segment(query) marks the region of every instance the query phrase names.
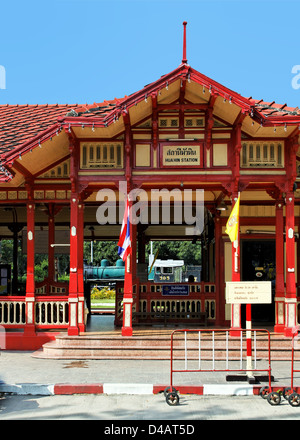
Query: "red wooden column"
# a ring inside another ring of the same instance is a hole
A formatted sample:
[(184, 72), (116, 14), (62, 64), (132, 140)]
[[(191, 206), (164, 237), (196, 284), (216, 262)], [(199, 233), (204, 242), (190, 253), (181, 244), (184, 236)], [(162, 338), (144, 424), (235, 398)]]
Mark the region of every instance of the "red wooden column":
[[(134, 298), (133, 293), (134, 288), (133, 286), (136, 273), (136, 225), (132, 225), (132, 216), (131, 212), (132, 202), (129, 195), (132, 188), (131, 174), (133, 165), (132, 148), (132, 137), (130, 119), (128, 112), (122, 112), (125, 128), (125, 169), (126, 185), (124, 184), (126, 191), (125, 197), (129, 197), (128, 201), (130, 214), (129, 213), (130, 232), (131, 246), (130, 251), (125, 261), (124, 293), (123, 294), (123, 317), (122, 336), (132, 336), (133, 331), (132, 326), (132, 315)], [(151, 100), (155, 107), (156, 98), (154, 95)]]
[(70, 202), (70, 267), (69, 290), (69, 320), (68, 335), (79, 335), (78, 320), (78, 235), (79, 213), (79, 207), (78, 194), (72, 192)]
[[(238, 191), (240, 172), (240, 153), (242, 145), (242, 124), (247, 114), (241, 111), (236, 121), (232, 135), (233, 153), (230, 159), (233, 180), (232, 184), (234, 185), (232, 189), (232, 210), (238, 198)], [(232, 244), (232, 281), (238, 282), (241, 280), (240, 273), (240, 237), (239, 226), (238, 228), (237, 239)], [(231, 304), (231, 336), (240, 336), (240, 331), (237, 330), (241, 328), (241, 304)]]
[(72, 129), (67, 131), (69, 140), (70, 162), (70, 176), (71, 186), (70, 209), (70, 268), (69, 291), (69, 320), (68, 335), (79, 335), (80, 331), (84, 330), (84, 310), (83, 280), (83, 204), (79, 197), (78, 182), (79, 158), (79, 143)]
[(54, 208), (53, 204), (49, 204), (48, 215), (48, 279), (49, 283), (50, 283), (55, 280), (55, 276), (54, 259), (55, 248), (50, 245), (55, 243), (55, 221)]
[[(240, 282), (240, 234), (238, 229), (237, 239), (232, 244), (232, 281)], [(231, 336), (240, 336), (241, 320), (241, 304), (231, 304), (231, 325), (230, 332)], [(238, 198), (238, 193), (232, 193), (232, 210)]]
[[(300, 283), (299, 284), (300, 268), (300, 244), (299, 237), (298, 237), (296, 245), (297, 249), (297, 256), (296, 261), (297, 259), (297, 272), (296, 287), (297, 305), (297, 309), (296, 320), (298, 323), (299, 326), (300, 320), (300, 291), (299, 287)], [(299, 235), (300, 227), (300, 221), (299, 217), (296, 217), (295, 220), (298, 232)]]
[(276, 270), (276, 274), (275, 297), (275, 322), (274, 331), (278, 333), (283, 333), (285, 324), (285, 297), (284, 274), (284, 228), (283, 205), (283, 200), (278, 200), (276, 204)]
[(295, 227), (294, 210), (294, 192), (287, 192), (286, 197), (286, 286), (285, 309), (285, 327), (284, 332), (286, 336), (291, 336), (293, 327), (296, 326), (297, 318), (296, 320), (297, 298), (296, 292), (295, 271), (295, 235), (294, 231)]
[(35, 281), (34, 277), (35, 255), (35, 206), (34, 202), (30, 200), (27, 204), (27, 267), (26, 290), (26, 323), (24, 333), (29, 334), (35, 333), (35, 315), (34, 311), (35, 305)]
[(84, 310), (84, 266), (83, 262), (84, 250), (84, 204), (81, 200), (78, 205), (78, 242), (77, 246), (78, 254), (78, 278), (77, 276), (78, 284), (78, 325), (79, 331), (85, 331)]
[[(137, 292), (134, 292), (134, 284), (136, 280), (136, 253), (137, 245), (136, 247), (137, 235), (137, 226), (132, 224), (132, 217), (130, 213), (130, 227), (131, 247), (131, 251), (126, 259), (125, 264), (124, 292), (123, 297), (123, 317), (122, 336), (132, 336), (133, 332), (132, 325), (132, 318), (133, 304), (136, 299)], [(131, 209), (132, 203), (129, 199), (129, 206)]]
[(222, 226), (220, 216), (220, 212), (216, 211), (215, 220), (215, 263), (214, 261), (215, 267), (215, 281), (217, 296), (216, 301), (217, 299), (216, 310), (216, 318), (215, 325), (220, 326), (224, 325), (225, 317), (225, 303), (224, 292), (221, 288), (221, 269), (222, 265), (221, 258), (221, 248), (222, 230)]

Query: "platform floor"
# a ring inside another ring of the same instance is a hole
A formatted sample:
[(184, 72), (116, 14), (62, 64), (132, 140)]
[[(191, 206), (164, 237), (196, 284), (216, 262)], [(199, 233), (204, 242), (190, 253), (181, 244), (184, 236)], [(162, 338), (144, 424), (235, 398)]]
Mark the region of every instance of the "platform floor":
[[(100, 315), (96, 314), (88, 317), (88, 321), (86, 327), (86, 333), (101, 332), (99, 333), (105, 332), (106, 334), (110, 334), (117, 335), (121, 334), (121, 327), (114, 327), (114, 315)], [(154, 324), (151, 326), (143, 326), (141, 325), (133, 327), (133, 332), (135, 336), (142, 335), (156, 335), (170, 335), (174, 330), (183, 329), (190, 329), (197, 328), (196, 324), (188, 325), (190, 324), (167, 324), (165, 327), (164, 324)], [(274, 332), (274, 326), (266, 323), (253, 324), (253, 329), (267, 329), (272, 335)], [(211, 330), (215, 328), (211, 326), (207, 328)], [(204, 329), (204, 327), (199, 327), (200, 329)]]

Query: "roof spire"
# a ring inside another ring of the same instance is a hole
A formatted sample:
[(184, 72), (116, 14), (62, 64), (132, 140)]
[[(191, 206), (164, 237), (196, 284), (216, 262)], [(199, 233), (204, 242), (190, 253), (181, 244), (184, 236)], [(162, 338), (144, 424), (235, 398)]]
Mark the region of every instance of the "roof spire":
[(186, 53), (186, 27), (187, 23), (185, 20), (183, 23), (184, 28), (183, 31), (183, 55), (182, 62), (183, 64), (187, 64)]

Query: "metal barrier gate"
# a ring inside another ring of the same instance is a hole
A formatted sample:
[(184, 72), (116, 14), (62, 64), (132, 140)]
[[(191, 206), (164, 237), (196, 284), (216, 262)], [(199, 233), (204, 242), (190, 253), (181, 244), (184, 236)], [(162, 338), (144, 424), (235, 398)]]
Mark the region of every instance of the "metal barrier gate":
[[(296, 391), (298, 390), (299, 392), (299, 387), (295, 387), (294, 384), (294, 373), (298, 372), (299, 374), (300, 370), (300, 369), (296, 369), (295, 366), (295, 349), (299, 349), (299, 336), (300, 326), (297, 326), (297, 327), (293, 329), (292, 340), (291, 364), (291, 383), (290, 387), (285, 388), (283, 392), (284, 399), (288, 400), (288, 401), (291, 406), (296, 407), (300, 406), (300, 393)], [(296, 343), (297, 340), (297, 345)]]
[[(182, 329), (173, 331), (171, 335), (170, 386), (165, 389), (164, 394), (169, 405), (176, 405), (180, 402), (177, 390), (173, 387), (173, 373), (180, 373), (211, 372), (244, 372), (248, 377), (253, 376), (253, 372), (264, 372), (268, 374), (269, 390), (271, 392), (271, 365), (270, 334), (268, 330), (262, 329), (249, 330), (243, 329), (238, 330), (239, 336), (230, 336), (230, 329), (214, 329), (210, 330), (206, 329)], [(265, 368), (258, 367), (258, 349), (262, 360), (266, 363)], [(184, 366), (180, 368), (177, 367), (178, 363)], [(207, 363), (210, 363), (211, 368), (208, 368)], [(252, 348), (249, 353), (249, 346)]]

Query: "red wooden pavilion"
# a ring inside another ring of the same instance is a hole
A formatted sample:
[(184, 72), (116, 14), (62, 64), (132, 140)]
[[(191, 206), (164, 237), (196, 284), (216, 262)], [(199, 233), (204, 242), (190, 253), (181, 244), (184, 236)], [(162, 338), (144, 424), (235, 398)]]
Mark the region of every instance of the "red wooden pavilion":
[[(183, 60), (176, 69), (129, 96), (90, 105), (0, 105), (0, 238), (24, 237), (27, 250), (27, 274), (25, 291), (19, 290), (14, 276), (11, 291), (0, 297), (0, 323), (7, 331), (7, 348), (36, 348), (50, 338), (48, 331), (67, 329), (68, 333), (76, 335), (85, 330), (84, 303), (83, 241), (90, 238), (89, 228), (93, 226), (96, 239), (118, 240), (121, 225), (99, 225), (96, 219), (97, 208), (106, 201), (97, 199), (98, 190), (113, 191), (118, 204), (123, 204), (118, 192), (121, 181), (129, 191), (135, 188), (144, 189), (148, 195), (152, 189), (204, 189), (205, 223), (201, 237), (203, 257), (202, 281), (184, 284), (188, 286), (188, 296), (163, 296), (162, 285), (139, 279), (135, 257), (130, 268), (129, 285), (117, 289), (116, 324), (123, 325), (122, 300), (124, 290), (124, 307), (129, 304), (127, 325), (131, 330), (135, 312), (139, 312), (139, 321), (149, 320), (148, 312), (168, 307), (184, 313), (184, 320), (194, 320), (192, 312), (205, 311), (209, 325), (240, 328), (243, 317), (241, 306), (225, 304), (225, 282), (233, 280), (271, 279), (275, 284), (272, 306), (258, 306), (256, 312), (260, 319), (269, 314), (275, 331), (289, 335), (299, 319), (299, 299), (297, 291), (297, 275), (300, 260), (298, 243), (300, 194), (298, 180), (300, 110), (276, 103), (244, 97), (193, 69), (187, 62), (184, 37)], [(138, 247), (138, 263), (145, 263), (145, 243), (150, 240), (193, 239), (186, 235), (186, 225), (164, 225), (162, 221), (154, 225), (131, 225), (134, 257)], [(55, 281), (55, 234), (67, 230), (69, 235), (70, 277), (68, 284)], [(240, 256), (237, 272), (232, 268), (232, 245), (225, 231), (226, 221), (240, 191)], [(41, 230), (48, 231), (49, 277), (41, 283), (35, 282), (34, 263), (35, 251)], [(187, 147), (194, 158), (194, 162), (171, 160), (175, 157), (185, 158)]]

